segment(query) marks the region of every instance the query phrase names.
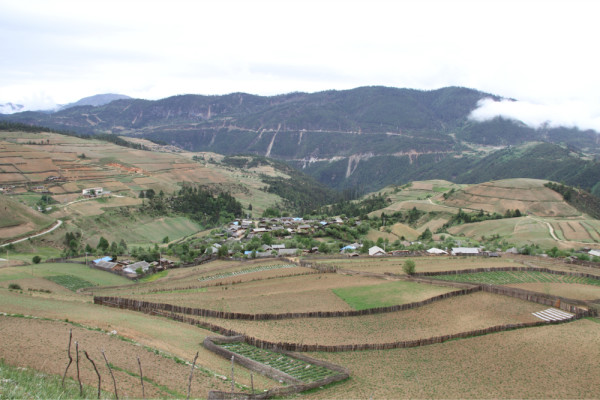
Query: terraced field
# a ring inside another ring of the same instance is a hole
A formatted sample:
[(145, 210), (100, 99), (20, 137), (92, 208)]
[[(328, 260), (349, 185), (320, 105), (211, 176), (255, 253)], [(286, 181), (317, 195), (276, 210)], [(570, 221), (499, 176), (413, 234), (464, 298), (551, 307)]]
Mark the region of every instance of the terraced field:
[(220, 344), (220, 346), (235, 353), (276, 369), (285, 373), (305, 383), (311, 383), (337, 374), (338, 373), (321, 366), (316, 365), (275, 352), (255, 347), (242, 342), (235, 342), (233, 343), (226, 343)]
[(558, 275), (534, 271), (492, 271), (490, 272), (485, 272), (465, 274), (447, 275), (435, 276), (436, 279), (451, 281), (489, 284), (500, 285), (505, 285), (523, 283), (573, 283), (600, 286), (600, 280), (583, 277), (579, 277), (566, 275)]

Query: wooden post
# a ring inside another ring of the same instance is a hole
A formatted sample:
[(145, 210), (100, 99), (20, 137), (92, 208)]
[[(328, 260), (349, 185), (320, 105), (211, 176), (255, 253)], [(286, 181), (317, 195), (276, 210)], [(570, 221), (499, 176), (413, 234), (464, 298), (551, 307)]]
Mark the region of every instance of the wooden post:
[(253, 375), (251, 372), (251, 392), (253, 396), (254, 394), (254, 388), (253, 379)]
[(191, 369), (189, 378), (188, 389), (187, 399), (191, 398), (190, 397), (191, 392), (191, 388), (192, 378), (195, 366), (195, 363), (198, 357), (199, 353), (200, 352), (197, 352), (194, 358)]
[(145, 391), (144, 386), (142, 369), (141, 362), (139, 357), (137, 357), (137, 361), (139, 366), (140, 373), (140, 377), (142, 389), (142, 398), (145, 399)]
[(101, 393), (101, 377), (94, 362), (89, 356), (86, 350), (84, 353), (87, 359), (91, 362), (96, 373), (98, 377), (98, 399), (100, 399)]
[(105, 360), (106, 364), (108, 368), (113, 381), (115, 392), (115, 398), (118, 400), (118, 396), (117, 389), (116, 381), (109, 363), (105, 354), (104, 349), (102, 349), (101, 352)]
[(62, 385), (64, 389), (64, 381), (68, 370), (73, 360), (72, 359), (70, 351), (72, 338), (72, 329), (70, 329), (69, 334), (68, 354), (69, 362), (67, 366), (63, 375), (62, 381)]
[(79, 356), (78, 343), (76, 340), (75, 344), (76, 350), (76, 363), (77, 377), (80, 389), (80, 396), (84, 397), (83, 396), (83, 390), (81, 381), (80, 377), (79, 360)]
[(231, 359), (231, 391), (233, 394), (234, 390), (235, 383), (234, 378), (234, 356), (232, 356)]

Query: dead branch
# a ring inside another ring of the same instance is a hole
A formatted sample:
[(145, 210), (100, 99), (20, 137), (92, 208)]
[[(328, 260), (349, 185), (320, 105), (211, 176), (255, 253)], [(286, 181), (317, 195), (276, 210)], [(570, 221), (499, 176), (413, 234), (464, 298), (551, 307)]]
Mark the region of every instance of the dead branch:
[(70, 329), (69, 334), (69, 339), (68, 352), (69, 362), (67, 366), (63, 375), (62, 382), (62, 386), (64, 389), (64, 381), (68, 370), (73, 360), (72, 359), (70, 351), (72, 338), (72, 329)]
[(97, 368), (94, 361), (90, 358), (86, 350), (84, 353), (86, 357), (91, 363), (98, 377), (98, 399), (100, 399), (101, 393), (101, 377)]
[(193, 372), (194, 372), (195, 364), (197, 360), (199, 353), (200, 352), (197, 352), (193, 360), (193, 361), (189, 378), (188, 389), (187, 399), (189, 400), (191, 391), (191, 387)]
[(116, 381), (113, 373), (104, 351), (104, 349), (102, 349), (101, 352), (105, 360), (106, 364), (108, 368), (113, 381), (115, 392), (115, 398), (118, 400), (118, 396), (117, 389)]

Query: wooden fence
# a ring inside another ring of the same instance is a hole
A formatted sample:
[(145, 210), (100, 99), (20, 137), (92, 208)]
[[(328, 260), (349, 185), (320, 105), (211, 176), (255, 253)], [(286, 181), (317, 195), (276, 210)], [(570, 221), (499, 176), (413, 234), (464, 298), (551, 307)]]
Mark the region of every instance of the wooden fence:
[(474, 286), (474, 287), (441, 294), (422, 301), (392, 306), (372, 308), (363, 310), (333, 311), (320, 311), (297, 313), (280, 313), (276, 314), (272, 313), (250, 314), (186, 307), (163, 303), (155, 303), (125, 298), (115, 297), (94, 297), (94, 304), (106, 305), (124, 309), (137, 310), (135, 311), (152, 310), (163, 311), (169, 313), (224, 319), (251, 320), (255, 321), (264, 320), (275, 320), (309, 318), (329, 318), (361, 316), (402, 311), (420, 307), (439, 301), (458, 296), (470, 294), (481, 290), (481, 286)]
[(276, 380), (286, 382), (288, 385), (284, 387), (277, 387), (258, 394), (236, 393), (216, 391), (210, 391), (208, 399), (238, 399), (242, 398), (251, 399), (262, 399), (285, 396), (316, 388), (346, 379), (350, 376), (350, 372), (345, 368), (322, 360), (318, 360), (308, 356), (282, 351), (278, 352), (292, 358), (295, 358), (314, 365), (322, 366), (338, 373), (337, 374), (309, 383), (304, 383), (274, 368), (238, 354), (217, 345), (219, 343), (244, 342), (244, 336), (233, 336), (231, 337), (207, 337), (203, 343), (204, 347), (229, 360), (234, 356), (234, 361), (251, 370)]
[[(187, 317), (182, 314), (223, 318), (218, 315), (243, 316), (285, 315), (289, 318), (306, 318), (310, 317), (315, 318), (339, 317), (372, 314), (392, 311), (380, 311), (391, 307), (384, 307), (365, 310), (353, 311), (275, 314), (252, 314), (230, 313), (207, 310), (215, 315), (199, 315), (192, 312), (192, 308), (138, 301), (137, 300), (112, 297), (94, 297), (94, 303), (114, 307), (133, 310), (169, 318), (182, 322), (198, 326), (228, 336), (244, 336), (246, 343), (260, 348), (298, 352), (337, 352), (369, 350), (383, 350), (416, 347), (445, 342), (449, 340), (478, 336), (502, 331), (561, 323), (589, 316), (597, 316), (598, 312), (594, 308), (584, 309), (565, 302), (559, 297), (513, 288), (491, 285), (481, 285), (473, 288), (444, 294), (428, 300), (397, 306), (396, 312), (422, 306), (446, 298), (482, 291), (516, 298), (548, 306), (559, 308), (575, 315), (570, 319), (559, 321), (541, 321), (526, 323), (501, 325), (475, 330), (453, 334), (413, 340), (384, 343), (347, 344), (339, 345), (327, 345), (280, 342), (273, 342), (247, 336), (240, 332), (214, 324)], [(253, 317), (248, 319), (258, 320)]]

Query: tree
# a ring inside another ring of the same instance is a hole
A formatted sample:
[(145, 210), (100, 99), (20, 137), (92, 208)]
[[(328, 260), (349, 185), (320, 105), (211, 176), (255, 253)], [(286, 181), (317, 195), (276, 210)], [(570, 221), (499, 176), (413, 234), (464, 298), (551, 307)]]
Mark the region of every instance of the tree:
[(408, 275), (413, 275), (415, 272), (416, 267), (415, 262), (411, 259), (409, 259), (405, 261), (403, 265), (403, 271)]
[(41, 261), (41, 257), (38, 255), (37, 255), (32, 258), (32, 262), (35, 264), (39, 264)]
[(155, 196), (155, 191), (153, 189), (150, 189), (146, 190), (146, 195), (145, 193), (146, 198), (151, 199), (153, 199)]
[(425, 228), (427, 229), (417, 238), (420, 240), (431, 240), (432, 238), (432, 233), (429, 228)]
[(101, 237), (97, 246), (97, 249), (102, 251), (105, 252), (109, 247), (109, 243), (107, 239), (103, 237)]
[(221, 258), (222, 257), (227, 257), (228, 255), (228, 247), (225, 245), (223, 245), (218, 249), (217, 256)]

